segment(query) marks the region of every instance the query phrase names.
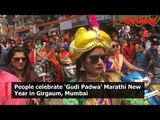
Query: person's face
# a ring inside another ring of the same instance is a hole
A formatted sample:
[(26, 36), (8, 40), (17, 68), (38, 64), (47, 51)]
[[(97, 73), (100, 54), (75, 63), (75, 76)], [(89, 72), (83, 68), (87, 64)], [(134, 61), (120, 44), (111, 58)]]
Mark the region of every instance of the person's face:
[(139, 39), (138, 36), (135, 36), (135, 40), (138, 40)]
[(127, 40), (128, 38), (127, 34), (126, 36), (125, 34), (124, 39)]
[(72, 42), (74, 39), (74, 37), (70, 37), (69, 41)]
[(17, 44), (20, 44), (22, 42), (19, 40), (17, 40)]
[(30, 42), (29, 41), (28, 46), (29, 50), (33, 49), (32, 48), (32, 46)]
[(144, 49), (141, 44), (140, 46), (139, 44), (138, 51), (142, 53), (143, 51), (144, 53)]
[(11, 63), (11, 65), (15, 68), (13, 69), (19, 70), (23, 70), (24, 66), (25, 68), (26, 62), (26, 57), (23, 52), (16, 52), (12, 58)]
[(139, 40), (142, 42), (144, 42), (145, 39), (143, 37)]
[(55, 38), (56, 41), (61, 41), (59, 37), (57, 35)]
[(22, 43), (18, 46), (23, 47), (23, 43)]
[(17, 45), (14, 43), (11, 44), (12, 48), (13, 47)]
[(37, 44), (41, 44), (41, 40), (37, 40)]
[(158, 48), (158, 45), (153, 45), (153, 48), (152, 46), (153, 51), (157, 52)]
[(128, 44), (131, 45), (132, 43), (132, 41), (128, 41)]
[(118, 43), (114, 42), (112, 42), (111, 47), (109, 50), (110, 55), (111, 54), (115, 54), (117, 52), (118, 48), (119, 48)]
[(102, 72), (104, 68), (105, 67), (104, 62), (106, 58), (106, 56), (105, 52), (103, 48), (95, 48), (91, 53), (87, 55), (85, 61), (84, 59), (84, 63), (83, 63), (86, 70), (86, 72), (87, 72), (94, 75), (99, 75), (101, 72), (102, 74)]
[(144, 31), (145, 30), (144, 26), (142, 29), (141, 27), (141, 31)]
[(12, 41), (11, 40), (11, 44), (14, 44), (16, 42)]
[(60, 49), (60, 51), (64, 51), (65, 50), (64, 46), (61, 46)]
[[(31, 49), (32, 49), (32, 47), (34, 47), (35, 48), (36, 47), (36, 42), (33, 42), (33, 44), (31, 45)], [(33, 45), (33, 46), (32, 46)]]

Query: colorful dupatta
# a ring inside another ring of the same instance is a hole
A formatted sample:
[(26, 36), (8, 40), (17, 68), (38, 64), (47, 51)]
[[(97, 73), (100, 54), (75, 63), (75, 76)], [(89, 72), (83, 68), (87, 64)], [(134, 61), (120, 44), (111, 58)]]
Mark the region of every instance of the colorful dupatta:
[(115, 55), (115, 60), (112, 65), (111, 68), (112, 68), (119, 74), (120, 74), (123, 64), (123, 57), (121, 53), (120, 55), (117, 51)]
[(120, 52), (116, 52), (115, 56), (115, 60), (109, 61), (108, 59), (106, 66), (107, 69), (112, 69), (118, 73), (119, 76), (120, 74), (122, 69), (123, 63), (123, 55), (121, 54), (118, 53)]

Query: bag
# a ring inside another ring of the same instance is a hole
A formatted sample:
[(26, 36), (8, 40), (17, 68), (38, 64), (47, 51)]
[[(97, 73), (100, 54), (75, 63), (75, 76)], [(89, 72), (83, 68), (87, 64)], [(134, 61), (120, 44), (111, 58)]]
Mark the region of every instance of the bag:
[(66, 66), (62, 67), (62, 72), (64, 80), (64, 82), (69, 82), (70, 80), (75, 78), (76, 69), (76, 65), (69, 65), (71, 66)]

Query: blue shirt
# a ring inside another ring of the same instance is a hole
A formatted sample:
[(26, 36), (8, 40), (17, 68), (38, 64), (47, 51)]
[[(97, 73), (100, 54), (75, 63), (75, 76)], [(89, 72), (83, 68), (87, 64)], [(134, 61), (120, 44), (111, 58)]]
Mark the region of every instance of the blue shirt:
[(144, 63), (145, 55), (144, 53), (137, 53), (136, 58), (136, 66), (140, 68), (144, 69), (145, 67)]

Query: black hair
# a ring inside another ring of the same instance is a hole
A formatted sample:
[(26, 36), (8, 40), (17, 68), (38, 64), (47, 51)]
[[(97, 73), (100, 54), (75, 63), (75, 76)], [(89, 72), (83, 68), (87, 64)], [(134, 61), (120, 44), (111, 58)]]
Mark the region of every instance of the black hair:
[(140, 45), (145, 49), (146, 48), (145, 44), (141, 42), (139, 45)]
[(132, 40), (131, 39), (127, 39), (127, 46), (129, 46), (130, 47), (132, 43)]
[(7, 58), (7, 62), (8, 68), (10, 68), (14, 74), (16, 74), (13, 70), (13, 68), (11, 64), (13, 56), (14, 56), (16, 52), (23, 52), (26, 58), (26, 65), (24, 67), (24, 71), (22, 75), (22, 80), (25, 82), (37, 82), (38, 80), (38, 76), (35, 72), (34, 69), (31, 64), (29, 60), (29, 56), (28, 56), (27, 52), (26, 52), (24, 47), (14, 46), (16, 47), (12, 47), (9, 52)]
[(30, 54), (31, 50), (29, 48), (28, 43), (31, 43), (31, 47), (33, 44), (34, 43), (29, 40), (27, 40), (26, 42), (25, 40), (23, 47), (24, 45), (25, 53)]
[(160, 39), (160, 35), (158, 34), (152, 34), (149, 38), (151, 42), (151, 45), (158, 45), (158, 40)]

